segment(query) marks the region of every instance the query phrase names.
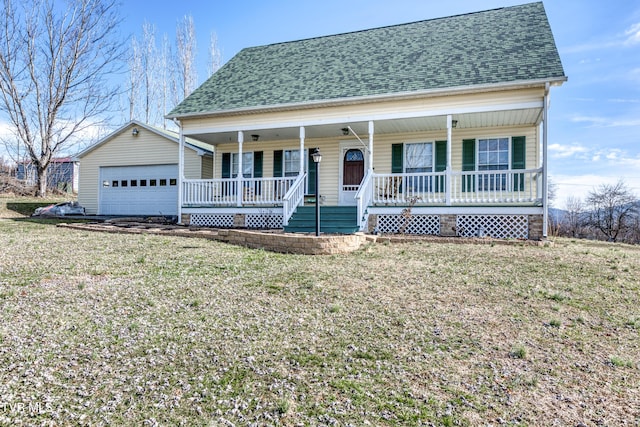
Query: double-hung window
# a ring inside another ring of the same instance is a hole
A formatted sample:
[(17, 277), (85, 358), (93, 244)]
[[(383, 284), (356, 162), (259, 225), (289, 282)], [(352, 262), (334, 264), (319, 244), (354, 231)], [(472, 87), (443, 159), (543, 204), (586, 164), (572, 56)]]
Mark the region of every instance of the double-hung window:
[(284, 176), (290, 177), (299, 175), (300, 171), (300, 150), (284, 150), (283, 155), (283, 164)]
[[(414, 174), (432, 172), (434, 160), (433, 149), (433, 143), (408, 143), (404, 145), (405, 149), (404, 170), (405, 174)], [(407, 188), (411, 191), (419, 192), (426, 191), (431, 191), (432, 187), (432, 181), (433, 177), (429, 176), (414, 175), (410, 175), (406, 177), (407, 183)]]
[[(254, 169), (253, 161), (254, 159), (253, 152), (243, 152), (242, 155), (242, 174), (244, 178), (252, 178)], [(231, 153), (231, 167), (232, 177), (236, 178), (238, 174), (239, 161), (239, 157), (238, 153)]]
[[(496, 171), (509, 169), (509, 138), (492, 138), (488, 139), (478, 139), (478, 171)], [(505, 191), (507, 188), (507, 173), (484, 173), (479, 176), (479, 189), (482, 191), (491, 191), (500, 190)]]

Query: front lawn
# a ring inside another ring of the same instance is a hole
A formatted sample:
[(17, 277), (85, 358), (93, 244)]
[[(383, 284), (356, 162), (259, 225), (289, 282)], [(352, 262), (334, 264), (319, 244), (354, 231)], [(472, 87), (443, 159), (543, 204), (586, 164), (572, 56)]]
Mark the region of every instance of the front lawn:
[(555, 247), (466, 245), (425, 243), (371, 245), (349, 255), (317, 256), (284, 255), (237, 247), (203, 239), (145, 235), (106, 234), (58, 228), (50, 224), (0, 219), (0, 392), (0, 425), (467, 425), (637, 425), (640, 421), (640, 247), (560, 239)]

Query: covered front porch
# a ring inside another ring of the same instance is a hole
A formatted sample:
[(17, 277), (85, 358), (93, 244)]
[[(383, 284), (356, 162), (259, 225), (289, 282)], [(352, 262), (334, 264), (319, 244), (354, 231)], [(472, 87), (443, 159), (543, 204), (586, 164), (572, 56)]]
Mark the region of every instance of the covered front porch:
[[(546, 228), (546, 111), (548, 87), (543, 91), (531, 89), (526, 97), (509, 93), (496, 97), (491, 105), (478, 104), (425, 110), (423, 103), (406, 106), (391, 113), (370, 106), (360, 114), (329, 110), (315, 119), (302, 119), (264, 113), (253, 122), (230, 124), (226, 122), (210, 123), (205, 119), (182, 123), (181, 133), (214, 145), (216, 150), (212, 179), (180, 179), (180, 213), (191, 215), (227, 215), (225, 226), (246, 226), (252, 228), (285, 228), (298, 207), (315, 203), (317, 194), (320, 206), (354, 206), (359, 230), (370, 231), (369, 217), (383, 213), (398, 214), (409, 208), (415, 213), (425, 214), (429, 212), (452, 213), (478, 212), (540, 215)], [(310, 161), (309, 152), (319, 147), (324, 159), (319, 165), (319, 189), (315, 189), (315, 164)], [(263, 219), (239, 225), (232, 217), (239, 214)]]

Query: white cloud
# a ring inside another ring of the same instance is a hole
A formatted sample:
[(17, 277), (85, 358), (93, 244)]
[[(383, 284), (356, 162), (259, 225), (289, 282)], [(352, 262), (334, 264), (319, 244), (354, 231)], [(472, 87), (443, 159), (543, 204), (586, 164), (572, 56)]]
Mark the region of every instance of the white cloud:
[(633, 118), (629, 119), (625, 118), (619, 119), (615, 119), (610, 117), (598, 116), (583, 116), (578, 115), (571, 117), (570, 121), (577, 123), (588, 123), (590, 127), (629, 127), (640, 126), (640, 118)]
[[(633, 24), (622, 33), (619, 33), (614, 36), (609, 38), (609, 40), (603, 40), (572, 46), (562, 50), (562, 52), (567, 54), (587, 52), (599, 50), (603, 50), (620, 47), (629, 47), (640, 43), (640, 22)], [(591, 60), (583, 60), (579, 63), (586, 63), (591, 62)], [(596, 61), (600, 61), (599, 57)]]
[(634, 23), (630, 28), (625, 31), (626, 38), (625, 43), (630, 45), (640, 43), (640, 23)]
[(557, 158), (565, 158), (572, 157), (579, 154), (584, 154), (588, 152), (587, 148), (583, 146), (575, 144), (571, 145), (553, 144), (549, 144), (548, 148), (552, 155)]
[[(611, 98), (613, 99), (609, 99), (606, 101), (613, 103), (623, 103), (621, 104), (628, 103), (635, 104), (640, 103), (640, 99), (631, 99), (615, 98)], [(638, 73), (640, 74), (640, 69), (637, 69)]]

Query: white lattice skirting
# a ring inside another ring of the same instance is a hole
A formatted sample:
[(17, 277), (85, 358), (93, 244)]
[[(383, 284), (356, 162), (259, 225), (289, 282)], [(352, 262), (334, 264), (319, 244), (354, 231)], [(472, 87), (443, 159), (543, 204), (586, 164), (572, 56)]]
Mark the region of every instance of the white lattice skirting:
[(528, 217), (525, 215), (458, 215), (456, 221), (456, 226), (459, 236), (468, 237), (481, 236), (479, 237), (489, 236), (493, 238), (504, 239), (509, 238), (528, 239)]
[(439, 215), (413, 215), (407, 218), (399, 214), (394, 215), (378, 215), (377, 222), (377, 232), (385, 234), (392, 234), (400, 232), (400, 230), (404, 225), (405, 229), (404, 232), (408, 234), (436, 235), (440, 235), (440, 219)]
[(248, 228), (259, 229), (273, 229), (282, 228), (283, 220), (283, 214), (273, 214), (267, 213), (265, 214), (246, 214), (246, 222), (245, 226)]
[(217, 228), (234, 228), (234, 214), (191, 214), (190, 224), (196, 226), (208, 227)]

